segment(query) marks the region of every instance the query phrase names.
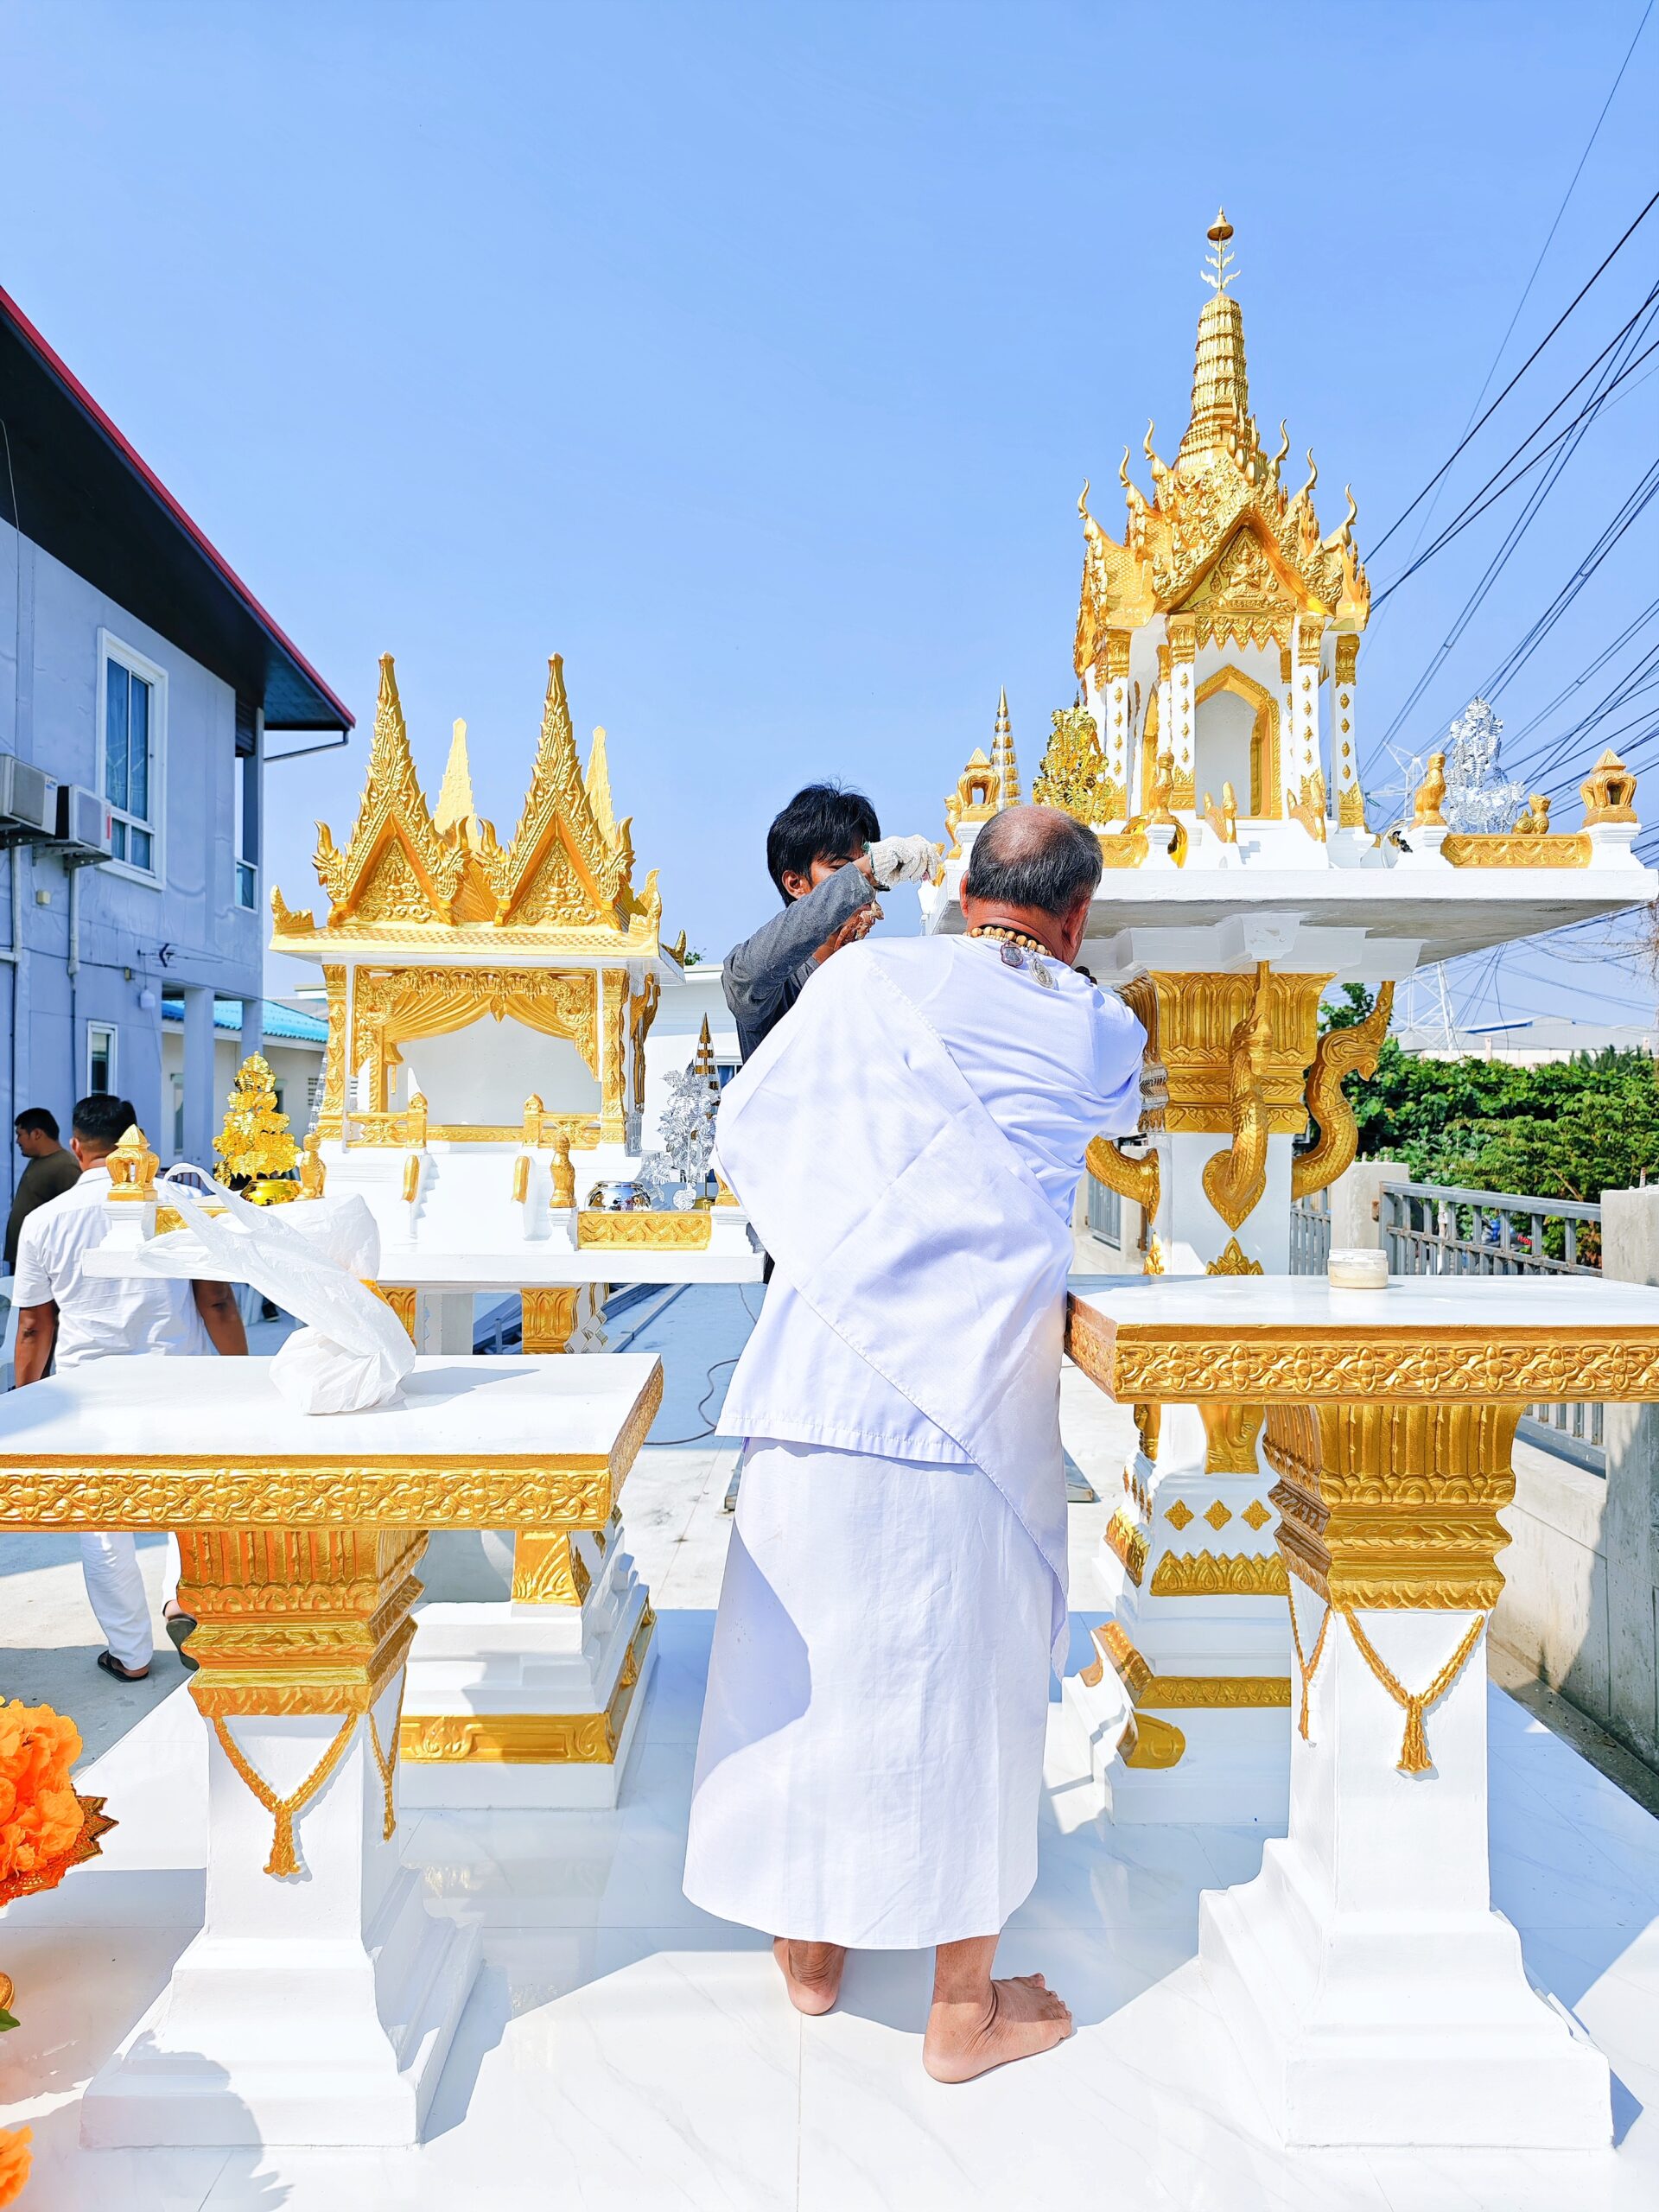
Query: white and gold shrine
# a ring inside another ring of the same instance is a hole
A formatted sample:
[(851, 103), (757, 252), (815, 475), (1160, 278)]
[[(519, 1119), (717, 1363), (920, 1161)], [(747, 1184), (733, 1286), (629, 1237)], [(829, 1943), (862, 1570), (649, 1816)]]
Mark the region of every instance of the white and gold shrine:
[[(1608, 753), (1585, 779), (1581, 826), (1550, 831), (1530, 808), (1510, 833), (1462, 834), (1444, 821), (1444, 757), (1432, 755), (1409, 821), (1388, 833), (1368, 827), (1358, 767), (1358, 649), (1370, 606), (1350, 495), (1340, 526), (1325, 533), (1314, 509), (1315, 467), (1293, 497), (1280, 477), (1289, 440), (1266, 452), (1250, 412), (1242, 312), (1232, 289), (1231, 227), (1222, 215), (1210, 229), (1209, 296), (1199, 315), (1189, 421), (1170, 463), (1145, 439), (1150, 497), (1122, 464), (1126, 524), (1115, 538), (1081, 499), (1084, 558), (1074, 651), (1077, 703), (1058, 712), (1030, 798), (1067, 810), (1097, 831), (1105, 865), (1081, 957), (1099, 982), (1119, 989), (1148, 1033), (1139, 1137), (1092, 1147), (1092, 1173), (1141, 1210), (1141, 1263), (1150, 1274), (1287, 1274), (1292, 1202), (1328, 1185), (1356, 1157), (1356, 1130), (1343, 1079), (1373, 1069), (1399, 982), (1423, 966), (1654, 898), (1659, 881), (1635, 859), (1634, 777)], [(1109, 1616), (1096, 1632), (1096, 1662), (1066, 1690), (1118, 1819), (1282, 1820), (1287, 1774), (1291, 1641), (1260, 1406), (1211, 1402), (1139, 1408), (1140, 1440), (1100, 1560)], [(975, 753), (945, 805), (950, 850), (939, 881), (922, 892), (925, 927), (960, 931), (959, 885), (978, 830), (1020, 792), (1005, 699), (992, 755)], [(1322, 995), (1348, 981), (1369, 987), (1375, 1008), (1362, 1027), (1319, 1034)]]
[[(322, 965), (330, 1027), (312, 1172), (331, 1196), (362, 1195), (381, 1229), (380, 1284), (425, 1353), (471, 1354), (476, 1299), (521, 1294), (524, 1352), (603, 1351), (605, 1298), (616, 1283), (758, 1280), (762, 1260), (736, 1206), (615, 1211), (591, 1203), (598, 1185), (632, 1181), (652, 1134), (643, 1129), (646, 1039), (663, 995), (681, 984), (683, 945), (664, 947), (655, 873), (638, 890), (629, 823), (613, 816), (604, 731), (582, 771), (559, 657), (551, 659), (534, 771), (515, 832), (506, 845), (474, 810), (464, 724), (456, 723), (436, 808), (421, 791), (390, 656), (384, 658), (367, 782), (352, 835), (342, 850), (321, 825), (315, 865), (330, 904), (321, 921), (273, 896), (273, 948)], [(509, 1601), (439, 1602), (424, 1608), (410, 1664), (401, 1734), (407, 1801), (420, 1807), (613, 1803), (652, 1663), (652, 1614), (615, 1514), (596, 1528), (515, 1539)]]

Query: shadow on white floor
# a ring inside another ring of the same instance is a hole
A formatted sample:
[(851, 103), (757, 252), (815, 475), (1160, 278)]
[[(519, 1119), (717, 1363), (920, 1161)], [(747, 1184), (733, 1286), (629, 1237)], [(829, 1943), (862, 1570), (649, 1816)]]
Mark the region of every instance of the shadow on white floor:
[(618, 1810), (575, 1815), (425, 1815), (405, 1823), (402, 1842), (438, 1910), (481, 1921), (486, 1959), (416, 2152), (82, 2153), (74, 2141), (78, 2090), (158, 1989), (201, 1911), (202, 1728), (187, 1696), (172, 1697), (85, 1776), (121, 1819), (104, 1859), (0, 1918), (0, 1961), (16, 1979), (22, 2028), (0, 2044), (0, 2094), (37, 2132), (33, 2202), (45, 2212), (436, 2211), (517, 2208), (734, 2207), (1005, 2212), (1085, 2191), (1117, 2212), (1219, 2207), (1219, 2212), (1610, 2212), (1654, 2203), (1659, 2186), (1659, 1827), (1496, 1690), (1492, 1692), (1494, 1870), (1498, 1902), (1521, 1925), (1531, 1972), (1577, 2012), (1619, 2075), (1620, 2150), (1601, 2157), (1283, 2154), (1266, 2132), (1194, 1960), (1199, 1890), (1249, 1878), (1260, 1858), (1259, 1831), (1109, 1827), (1077, 1777), (1051, 1770), (1039, 1883), (1004, 1937), (1005, 1967), (1044, 1971), (1075, 2005), (1080, 2032), (1062, 2051), (957, 2090), (931, 2085), (918, 2063), (929, 1964), (920, 1954), (855, 1957), (837, 2014), (804, 2022), (788, 2007), (762, 1937), (701, 1914), (678, 1888), (710, 1612), (705, 1605), (661, 1611), (662, 1656), (634, 1768)]

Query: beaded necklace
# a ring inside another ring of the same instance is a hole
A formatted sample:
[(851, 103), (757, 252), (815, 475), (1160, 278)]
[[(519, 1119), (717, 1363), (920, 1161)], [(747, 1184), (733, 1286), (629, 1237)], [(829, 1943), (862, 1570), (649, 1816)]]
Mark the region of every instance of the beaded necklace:
[(974, 926), (966, 932), (969, 938), (999, 942), (1001, 960), (1010, 968), (1029, 969), (1041, 988), (1053, 991), (1058, 986), (1046, 963), (1054, 957), (1046, 945), (1029, 935), (1008, 925), (985, 924)]

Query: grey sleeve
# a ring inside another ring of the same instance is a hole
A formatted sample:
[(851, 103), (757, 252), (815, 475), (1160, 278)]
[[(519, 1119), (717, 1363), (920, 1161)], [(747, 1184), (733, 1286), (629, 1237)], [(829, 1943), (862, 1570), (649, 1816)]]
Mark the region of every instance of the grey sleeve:
[(858, 908), (874, 902), (877, 893), (860, 868), (849, 864), (839, 869), (801, 899), (796, 900), (726, 956), (721, 982), (728, 1007), (741, 1026), (764, 1025), (795, 972)]

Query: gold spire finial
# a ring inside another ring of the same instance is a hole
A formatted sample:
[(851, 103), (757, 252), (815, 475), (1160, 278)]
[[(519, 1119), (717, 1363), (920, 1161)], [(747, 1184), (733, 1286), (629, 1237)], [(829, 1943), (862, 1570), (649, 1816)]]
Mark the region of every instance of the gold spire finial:
[(715, 1073), (711, 1033), (708, 1017), (705, 1014), (702, 1020), (693, 1071), (701, 1077), (711, 1077)]
[(453, 723), (452, 741), (436, 807), (433, 816), (434, 827), (441, 836), (455, 830), (476, 814), (470, 777), (467, 723), (458, 717)]
[(996, 769), (1000, 781), (1000, 803), (1004, 808), (1020, 804), (1022, 797), (1005, 687), (1000, 687), (999, 702), (990, 763)]
[(594, 728), (592, 745), (584, 782), (591, 811), (597, 828), (608, 846), (614, 848), (618, 838), (608, 775), (607, 732), (601, 725)]
[(1227, 288), (1236, 274), (1228, 243), (1234, 232), (1223, 211), (1206, 233), (1212, 244), (1209, 264), (1202, 273), (1212, 290), (1199, 315), (1192, 385), (1191, 418), (1177, 455), (1176, 466), (1205, 467), (1213, 454), (1230, 449), (1249, 423), (1249, 396), (1241, 308)]
[(1235, 233), (1222, 208), (1205, 234), (1212, 245), (1207, 265), (1202, 273), (1205, 282), (1219, 293), (1224, 293), (1235, 273), (1231, 267), (1234, 257), (1228, 247), (1228, 242)]

